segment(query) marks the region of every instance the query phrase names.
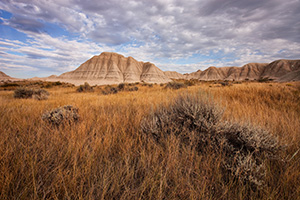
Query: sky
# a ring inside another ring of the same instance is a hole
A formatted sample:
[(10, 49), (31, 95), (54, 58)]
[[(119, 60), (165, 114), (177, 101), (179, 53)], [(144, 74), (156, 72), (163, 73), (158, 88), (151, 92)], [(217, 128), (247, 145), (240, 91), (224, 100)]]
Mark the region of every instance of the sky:
[(188, 73), (214, 66), (218, 67), (227, 66), (240, 66), (252, 62), (264, 62), (268, 63), (280, 59), (300, 59), (300, 0), (159, 0), (4, 0), (0, 0), (0, 71), (17, 78), (45, 77), (53, 74), (58, 75), (64, 72), (74, 70), (91, 57), (106, 52), (115, 52), (126, 56), (133, 56), (137, 61), (151, 62), (164, 71), (172, 70), (182, 73)]

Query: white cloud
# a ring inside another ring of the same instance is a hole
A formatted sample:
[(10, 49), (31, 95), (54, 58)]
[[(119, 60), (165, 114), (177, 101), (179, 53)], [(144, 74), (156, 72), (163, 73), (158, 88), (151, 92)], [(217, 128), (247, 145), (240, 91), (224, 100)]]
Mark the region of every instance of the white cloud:
[(83, 43), (76, 40), (69, 40), (65, 38), (54, 38), (48, 35), (44, 34), (40, 34), (35, 37), (31, 39), (28, 43), (16, 43), (13, 41), (7, 40), (0, 40), (0, 50), (5, 53), (0, 54), (1, 61), (0, 62), (2, 69), (9, 69), (9, 67), (13, 66), (15, 67), (11, 68), (12, 73), (17, 70), (26, 70), (28, 74), (24, 74), (24, 78), (31, 77), (31, 70), (39, 69), (41, 73), (44, 71), (51, 72), (54, 74), (59, 74), (68, 70), (72, 70), (78, 67), (82, 63), (96, 54), (99, 54), (105, 50), (113, 50), (109, 47), (102, 47), (95, 43), (91, 42), (89, 43), (85, 42)]
[[(182, 72), (194, 72), (196, 67), (203, 68), (211, 65), (220, 66), (236, 65), (241, 66), (249, 62), (268, 62), (282, 58), (295, 59), (300, 58), (300, 26), (299, 22), (300, 16), (300, 7), (299, 0), (287, 0), (283, 3), (279, 0), (238, 0), (195, 0), (191, 1), (169, 0), (138, 1), (134, 0), (127, 1), (123, 0), (100, 1), (88, 0), (21, 0), (17, 1), (3, 0), (0, 4), (0, 8), (9, 12), (13, 13), (13, 18), (2, 22), (24, 33), (31, 39), (25, 43), (19, 44), (15, 41), (2, 39), (0, 43), (1, 51), (7, 51), (13, 50), (20, 54), (18, 59), (26, 66), (49, 70), (53, 69), (57, 73), (67, 69), (73, 69), (90, 57), (103, 51), (116, 51), (140, 60), (150, 61), (160, 66), (165, 70), (169, 70), (173, 67)], [(78, 36), (77, 38), (59, 37), (52, 37), (42, 31), (44, 22), (55, 24)], [(188, 59), (193, 57), (195, 64), (176, 64), (179, 59)], [(195, 59), (195, 54), (199, 59)]]

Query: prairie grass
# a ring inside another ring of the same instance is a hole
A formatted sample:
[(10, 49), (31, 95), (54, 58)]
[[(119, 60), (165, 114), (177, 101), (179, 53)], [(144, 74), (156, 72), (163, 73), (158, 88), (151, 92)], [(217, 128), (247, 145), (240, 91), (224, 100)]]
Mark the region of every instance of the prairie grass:
[[(293, 83), (289, 85), (277, 83), (251, 83), (235, 84), (229, 87), (221, 87), (207, 83), (201, 83), (190, 87), (177, 90), (166, 90), (158, 85), (151, 87), (141, 87), (135, 92), (122, 91), (116, 94), (103, 95), (99, 92), (89, 93), (78, 93), (75, 88), (69, 88), (57, 87), (48, 89), (50, 95), (48, 99), (43, 101), (37, 101), (33, 99), (15, 99), (12, 91), (0, 91), (0, 199), (300, 199), (300, 152), (296, 153), (300, 147), (300, 83)], [(212, 96), (215, 102), (224, 108), (223, 120), (254, 125), (267, 130), (278, 139), (286, 148), (279, 153), (281, 158), (285, 158), (285, 163), (266, 159), (266, 180), (263, 188), (255, 190), (250, 185), (242, 183), (231, 176), (224, 180), (221, 167), (222, 153), (217, 154), (209, 150), (204, 154), (199, 154), (188, 146), (182, 146), (180, 139), (171, 135), (166, 140), (164, 146), (159, 145), (150, 137), (141, 133), (141, 122), (154, 110), (162, 106), (168, 107), (171, 101), (184, 91), (196, 94), (199, 90)], [(51, 126), (42, 120), (43, 113), (65, 105), (73, 105), (79, 109), (80, 123), (58, 127)]]

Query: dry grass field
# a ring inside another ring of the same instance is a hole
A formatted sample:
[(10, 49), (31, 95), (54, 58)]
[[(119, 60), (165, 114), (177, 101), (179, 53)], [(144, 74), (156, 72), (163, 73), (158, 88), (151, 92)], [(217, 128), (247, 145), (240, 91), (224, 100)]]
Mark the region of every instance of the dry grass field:
[[(57, 86), (46, 90), (51, 94), (47, 100), (25, 99), (15, 99), (13, 91), (0, 91), (0, 199), (138, 199), (300, 199), (300, 136), (300, 83), (245, 83), (226, 86), (210, 83), (199, 83), (193, 86), (176, 90), (166, 89), (158, 84), (151, 87), (138, 85), (138, 91), (122, 91), (116, 94), (103, 95), (97, 88), (94, 92), (76, 92), (76, 87), (65, 87)], [(173, 100), (184, 91), (191, 94), (207, 96), (219, 106), (225, 110), (221, 120), (261, 127), (278, 139), (283, 148), (278, 153), (278, 157), (283, 159), (272, 160), (266, 159), (265, 180), (262, 186), (256, 188), (234, 176), (224, 176), (221, 167), (222, 153), (218, 154), (212, 151), (198, 152), (188, 146), (183, 144), (179, 138), (171, 134), (164, 139), (164, 145), (160, 145), (150, 136), (141, 131), (141, 122), (152, 112), (162, 106), (168, 107)], [(42, 120), (43, 113), (64, 105), (72, 105), (78, 108), (80, 118), (79, 122), (60, 126), (53, 126)]]

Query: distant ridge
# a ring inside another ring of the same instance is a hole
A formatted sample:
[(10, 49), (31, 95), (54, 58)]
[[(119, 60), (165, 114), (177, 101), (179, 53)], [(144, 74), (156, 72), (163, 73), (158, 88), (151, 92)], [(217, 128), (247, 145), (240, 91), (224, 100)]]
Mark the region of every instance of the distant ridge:
[(220, 67), (218, 68), (214, 67), (210, 67), (204, 71), (198, 70), (197, 72), (193, 72), (189, 74), (184, 75), (186, 79), (195, 79), (208, 81), (211, 80), (257, 80), (263, 78), (267, 78), (282, 82), (293, 81), (300, 81), (299, 71), (300, 69), (300, 60), (285, 60), (281, 59), (283, 60), (279, 60), (269, 63), (271, 64), (265, 63), (250, 63), (245, 65), (241, 67)]
[(0, 73), (0, 82), (13, 81), (22, 80), (20, 79), (14, 78), (9, 76), (3, 72), (1, 70)]
[[(59, 76), (54, 75), (42, 78), (36, 77), (27, 80), (59, 81), (68, 82), (77, 85), (87, 82), (92, 85), (100, 85), (138, 82), (159, 83), (164, 83), (169, 82), (175, 79), (194, 79), (206, 81), (217, 80), (248, 80), (271, 79), (275, 81), (281, 82), (300, 81), (300, 60), (289, 60), (283, 59), (274, 61), (270, 63), (248, 63), (241, 67), (215, 67), (211, 66), (203, 71), (199, 70), (195, 72), (183, 74), (173, 71), (162, 71), (152, 63), (148, 62), (137, 61), (132, 57), (125, 57), (119, 54), (111, 52), (104, 52), (99, 55), (94, 56), (82, 64), (76, 69), (72, 71), (63, 73)], [(2, 72), (0, 72), (0, 81), (8, 81), (21, 80), (9, 76)]]

